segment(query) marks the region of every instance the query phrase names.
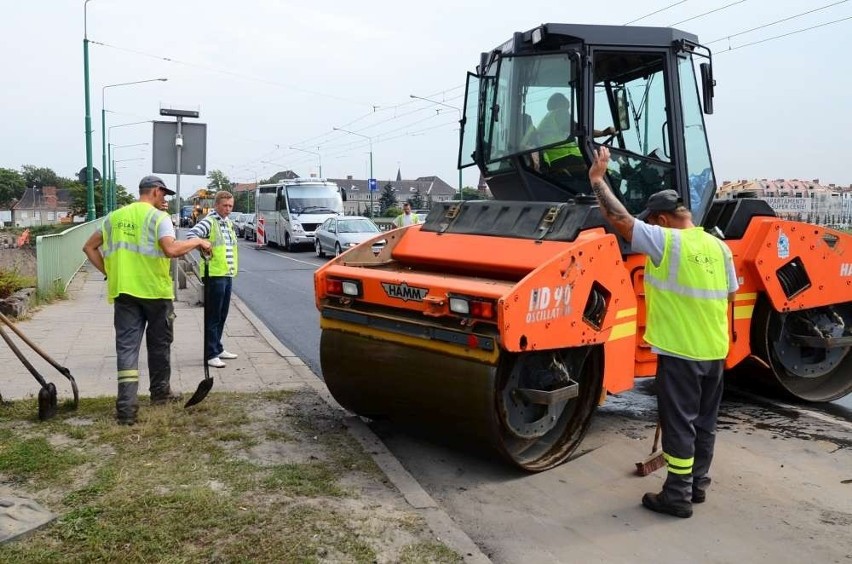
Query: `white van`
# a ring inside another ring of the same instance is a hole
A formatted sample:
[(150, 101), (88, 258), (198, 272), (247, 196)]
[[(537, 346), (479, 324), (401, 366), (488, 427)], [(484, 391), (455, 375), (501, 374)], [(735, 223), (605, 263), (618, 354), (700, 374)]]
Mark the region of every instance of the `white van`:
[(334, 183), (312, 178), (285, 180), (278, 183), (258, 186), (256, 194), (256, 231), (260, 231), (262, 218), (264, 235), (264, 243), (282, 246), (293, 252), (297, 247), (314, 248), (315, 229), (328, 218), (343, 214), (343, 202), (340, 188)]

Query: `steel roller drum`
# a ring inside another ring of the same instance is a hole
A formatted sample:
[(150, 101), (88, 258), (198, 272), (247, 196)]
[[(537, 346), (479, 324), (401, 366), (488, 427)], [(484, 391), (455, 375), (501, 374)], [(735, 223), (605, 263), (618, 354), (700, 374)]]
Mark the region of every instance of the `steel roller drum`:
[[(528, 471), (542, 471), (564, 462), (578, 446), (586, 432), (601, 392), (600, 350), (592, 347), (535, 353), (511, 354), (502, 351), (497, 366), (444, 354), (440, 352), (335, 329), (324, 329), (321, 338), (321, 361), (324, 378), (331, 393), (341, 405), (362, 416), (413, 425), (429, 432), (495, 451), (516, 465)], [(554, 393), (561, 394), (546, 405), (536, 399), (541, 380), (558, 376), (567, 380), (569, 372), (571, 384)]]

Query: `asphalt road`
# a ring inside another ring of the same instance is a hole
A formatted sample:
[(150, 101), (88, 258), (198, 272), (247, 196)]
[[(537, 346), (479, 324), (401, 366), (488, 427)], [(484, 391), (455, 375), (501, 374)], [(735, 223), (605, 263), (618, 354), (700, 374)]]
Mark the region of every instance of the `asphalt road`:
[[(633, 463), (647, 456), (654, 427), (655, 407), (652, 381), (644, 380), (631, 392), (609, 399), (594, 417), (592, 427), (575, 459), (551, 471), (533, 475), (523, 474), (489, 457), (384, 422), (370, 425), (407, 469), (494, 562), (682, 562), (685, 556), (695, 562), (761, 562), (844, 561), (852, 556), (852, 469), (852, 398), (824, 409), (820, 406), (783, 406), (734, 391), (727, 393), (723, 403), (712, 494), (693, 519), (681, 521), (652, 514), (638, 506), (642, 493), (658, 489), (664, 477), (662, 470), (645, 478), (632, 477)], [(234, 286), (237, 294), (287, 347), (294, 351), (319, 375), (319, 324), (313, 296), (313, 270), (325, 261), (309, 250), (295, 254), (276, 249), (255, 249), (253, 243), (241, 243), (240, 274)]]

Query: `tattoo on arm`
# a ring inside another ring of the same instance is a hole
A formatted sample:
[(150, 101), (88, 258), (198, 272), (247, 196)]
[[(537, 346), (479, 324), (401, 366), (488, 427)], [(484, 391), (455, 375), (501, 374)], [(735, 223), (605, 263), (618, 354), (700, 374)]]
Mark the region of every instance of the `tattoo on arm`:
[(615, 196), (604, 181), (600, 180), (593, 183), (592, 187), (602, 211), (602, 212), (607, 219), (614, 223), (622, 221), (629, 217), (632, 217), (624, 206)]

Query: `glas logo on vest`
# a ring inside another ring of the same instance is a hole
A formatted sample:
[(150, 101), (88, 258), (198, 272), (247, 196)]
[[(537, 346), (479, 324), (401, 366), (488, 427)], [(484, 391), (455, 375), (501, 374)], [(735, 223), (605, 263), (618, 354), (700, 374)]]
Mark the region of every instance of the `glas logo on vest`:
[(404, 301), (413, 301), (422, 302), (428, 293), (428, 288), (410, 287), (405, 283), (399, 284), (381, 283), (387, 295), (392, 298), (401, 299)]
[(115, 222), (115, 228), (122, 231), (125, 235), (132, 235), (136, 233), (138, 228), (136, 224), (132, 222), (124, 220), (126, 221), (119, 221)]

